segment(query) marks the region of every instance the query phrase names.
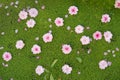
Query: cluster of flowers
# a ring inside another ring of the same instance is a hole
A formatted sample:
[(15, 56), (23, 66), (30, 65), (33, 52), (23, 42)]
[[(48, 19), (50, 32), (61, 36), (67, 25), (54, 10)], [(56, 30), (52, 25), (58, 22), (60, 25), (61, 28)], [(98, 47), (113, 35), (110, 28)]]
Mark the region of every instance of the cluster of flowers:
[(110, 53), (112, 53), (113, 57), (116, 57), (116, 54), (115, 54), (117, 50), (118, 53), (119, 49), (117, 46), (114, 50), (110, 50), (110, 49), (104, 52), (104, 56), (106, 56)]
[[(20, 11), (19, 13), (19, 17), (18, 21), (27, 19), (28, 15), (32, 18), (35, 18), (38, 14), (38, 10), (35, 8), (30, 8), (30, 9), (26, 11), (24, 10)], [(28, 28), (33, 28), (34, 27), (36, 23), (34, 19), (31, 19), (27, 20), (26, 24)]]
[[(89, 36), (82, 36), (80, 40), (83, 46), (84, 45), (90, 44), (91, 40)], [(54, 22), (58, 28), (59, 27), (60, 27), (64, 25), (64, 21), (63, 18), (57, 17)], [(106, 31), (105, 33), (104, 31), (104, 36), (106, 41), (110, 43), (113, 35), (112, 34), (110, 31)], [(70, 15), (76, 15), (78, 11), (78, 8), (75, 6), (70, 6), (68, 10)], [(101, 20), (101, 22), (105, 23), (110, 22), (111, 19), (109, 15), (107, 14), (103, 14)], [(99, 40), (102, 39), (102, 33), (100, 31), (96, 31), (93, 35), (93, 37), (95, 40)], [(84, 31), (84, 27), (81, 25), (77, 25), (75, 28), (75, 32), (78, 34), (85, 32)]]
[[(91, 40), (92, 41), (90, 37), (89, 36), (85, 36), (85, 35), (81, 37), (80, 40), (83, 46), (84, 45), (90, 44)], [(106, 33), (105, 31), (103, 35), (105, 39), (105, 42), (106, 40), (109, 44), (110, 43), (113, 35), (110, 31), (106, 31)], [(97, 40), (101, 40), (102, 38), (102, 33), (99, 31), (97, 31), (93, 33), (93, 39)], [(75, 27), (75, 32), (78, 34), (82, 33), (84, 31), (84, 27), (80, 25), (79, 25)]]
[[(38, 10), (36, 8), (32, 8), (27, 11), (24, 10), (20, 11), (19, 16), (20, 20), (24, 20), (27, 19), (28, 15), (32, 18), (35, 18), (38, 14)], [(45, 33), (42, 38), (43, 38), (43, 40), (45, 43), (52, 42), (53, 38), (53, 35), (49, 32), (47, 33)], [(63, 44), (62, 47), (62, 49), (61, 49), (64, 54), (70, 54), (72, 50), (72, 47), (68, 44)], [(33, 54), (37, 54), (41, 53), (42, 49), (41, 51), (41, 46), (37, 45), (39, 44), (34, 44), (31, 49), (31, 51)], [(91, 40), (92, 39), (88, 36), (85, 36), (85, 35), (81, 37), (80, 40), (83, 46), (84, 45), (90, 44)], [(101, 60), (99, 63), (99, 67), (100, 69), (104, 69), (111, 65), (111, 63), (105, 60)], [(71, 68), (68, 64), (64, 64), (62, 67), (62, 72), (66, 74), (70, 74), (72, 71), (72, 66)], [(112, 34), (110, 31), (105, 31), (103, 35), (106, 41), (110, 43), (113, 35)], [(57, 17), (54, 22), (57, 27), (60, 27), (64, 25), (64, 19), (60, 17)], [(76, 15), (78, 12), (78, 8), (75, 6), (70, 6), (68, 10), (69, 14), (72, 15)], [(43, 72), (44, 74), (45, 68), (43, 66), (39, 65), (38, 65), (35, 70), (36, 74), (41, 75)], [(110, 22), (111, 19), (109, 15), (107, 14), (103, 14), (101, 20), (102, 23), (106, 23)], [(12, 56), (10, 52), (4, 52), (2, 58), (6, 61), (10, 61), (12, 58)], [(99, 31), (97, 31), (93, 33), (93, 38), (96, 40), (101, 40), (102, 38), (102, 33)], [(34, 27), (36, 23), (34, 19), (30, 19), (29, 21), (28, 19), (26, 23), (28, 28), (32, 28)], [(75, 32), (78, 34), (80, 34), (84, 32), (84, 27), (81, 25), (77, 25), (75, 28)], [(16, 48), (19, 49), (23, 49), (25, 45), (26, 44), (22, 41), (24, 40), (18, 40), (16, 43)], [(116, 0), (115, 3), (115, 8), (120, 8), (120, 0)]]
[[(47, 33), (43, 35), (43, 40), (45, 43), (50, 42), (52, 42), (53, 37), (51, 33)], [(33, 54), (37, 54), (41, 53), (41, 47), (38, 45), (36, 44), (35, 43), (31, 49), (31, 51)], [(25, 45), (26, 44), (22, 41), (24, 40), (18, 40), (16, 43), (15, 47), (17, 48), (15, 49), (23, 49)], [(12, 59), (11, 53), (9, 52), (5, 52), (3, 55), (3, 59), (6, 61), (8, 61)]]
[[(69, 74), (72, 72), (72, 66), (71, 68), (68, 64), (64, 64), (62, 67), (62, 72), (68, 75)], [(43, 72), (44, 74), (45, 68), (43, 66), (39, 65), (38, 65), (35, 70), (36, 74), (41, 75)]]
[[(70, 66), (66, 64), (62, 66), (62, 71), (66, 74), (70, 74), (72, 70), (72, 66), (71, 68)], [(36, 74), (40, 75), (44, 73), (45, 69), (43, 66), (39, 65), (38, 65), (35, 70)]]
[[(66, 64), (62, 66), (62, 71), (66, 74), (70, 74), (72, 70), (72, 66), (71, 68), (70, 66)], [(70, 45), (64, 44), (62, 47), (62, 49), (63, 53), (68, 54), (72, 51), (72, 47), (71, 49)], [(34, 53), (32, 54), (38, 54), (42, 51), (41, 50), (40, 46), (36, 45), (33, 45), (32, 49), (30, 50)], [(35, 70), (36, 74), (41, 75), (43, 72), (44, 74), (45, 68), (42, 67), (44, 66), (38, 65)]]
[[(72, 49), (72, 47), (68, 44), (63, 44), (62, 47), (62, 51), (64, 54), (68, 54), (71, 53)], [(81, 37), (80, 40), (82, 44), (82, 45), (86, 45), (90, 44), (91, 40), (92, 41), (90, 37), (89, 36), (85, 36), (85, 35)], [(105, 42), (106, 40), (109, 44), (110, 43), (113, 35), (112, 34), (110, 31), (106, 31), (106, 33), (105, 31), (103, 35), (105, 39)], [(57, 27), (60, 27), (64, 25), (64, 19), (59, 17), (57, 17), (54, 22)], [(71, 8), (70, 6), (68, 10), (70, 15), (76, 15), (78, 11), (78, 8), (75, 6), (71, 6)], [(103, 14), (101, 20), (102, 23), (106, 23), (110, 22), (111, 19), (109, 15), (107, 14)], [(101, 40), (102, 38), (102, 33), (99, 31), (97, 31), (93, 33), (93, 38), (96, 40)], [(81, 25), (77, 25), (75, 28), (75, 32), (78, 34), (79, 34), (83, 33), (85, 28)], [(66, 65), (62, 67), (63, 72), (67, 74), (71, 73), (72, 69), (73, 68), (69, 67), (69, 65)], [(99, 63), (102, 64), (102, 63), (103, 62)]]
[[(64, 19), (60, 17), (57, 17), (54, 22), (58, 28), (59, 27), (60, 27), (64, 25)], [(75, 6), (70, 6), (68, 10), (69, 14), (72, 15), (76, 15), (78, 12), (78, 8)]]
[[(105, 39), (105, 42), (106, 40), (109, 44), (110, 43), (113, 35), (110, 31), (106, 31), (106, 33), (105, 31), (103, 35)], [(102, 39), (102, 33), (100, 31), (96, 31), (93, 35), (93, 37), (95, 40), (99, 40)]]

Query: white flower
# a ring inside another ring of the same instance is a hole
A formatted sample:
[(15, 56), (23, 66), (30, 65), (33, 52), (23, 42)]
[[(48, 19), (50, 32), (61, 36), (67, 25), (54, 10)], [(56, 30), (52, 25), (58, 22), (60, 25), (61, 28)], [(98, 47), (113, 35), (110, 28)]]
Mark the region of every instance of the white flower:
[(99, 63), (99, 67), (100, 69), (104, 69), (108, 67), (108, 62), (105, 60), (101, 60)]
[(45, 43), (52, 42), (53, 37), (51, 33), (47, 33), (43, 35), (43, 40)]
[(25, 45), (23, 41), (22, 40), (18, 40), (16, 43), (16, 48), (18, 49), (22, 49)]
[(80, 25), (79, 25), (75, 27), (75, 32), (78, 34), (82, 33), (84, 31), (84, 27)]
[(35, 70), (36, 74), (40, 75), (45, 72), (43, 71), (45, 70), (41, 65), (38, 65)]
[(65, 45), (62, 45), (62, 52), (65, 54), (69, 54), (72, 50), (71, 46), (67, 44), (63, 44)]
[(38, 10), (35, 8), (30, 8), (32, 9), (28, 10), (30, 17), (34, 17), (35, 18), (38, 14)]
[(105, 33), (104, 31), (104, 35), (105, 41), (107, 41), (109, 43), (110, 43), (113, 35), (112, 34), (110, 31), (106, 31)]
[(32, 50), (33, 54), (37, 54), (41, 53), (41, 47), (39, 45), (35, 44), (34, 44), (32, 48), (31, 47), (31, 52)]
[(83, 46), (84, 45), (90, 44), (90, 38), (87, 36), (82, 36), (80, 40)]
[(28, 13), (27, 12), (23, 10), (24, 11), (20, 11), (19, 16), (19, 18), (23, 20), (26, 19), (27, 19), (28, 15)]
[(64, 22), (63, 18), (57, 17), (54, 22), (55, 23), (57, 27), (63, 26), (64, 25), (63, 21)]
[(103, 14), (101, 20), (101, 22), (105, 23), (110, 22), (111, 18), (110, 18), (109, 14)]
[(62, 72), (66, 74), (71, 74), (72, 70), (72, 67), (68, 66), (70, 65), (64, 64), (66, 65), (62, 66)]
[(36, 23), (34, 19), (31, 19), (26, 22), (28, 28), (33, 28), (34, 27)]
[(72, 28), (69, 26), (67, 26), (67, 30), (70, 30)]

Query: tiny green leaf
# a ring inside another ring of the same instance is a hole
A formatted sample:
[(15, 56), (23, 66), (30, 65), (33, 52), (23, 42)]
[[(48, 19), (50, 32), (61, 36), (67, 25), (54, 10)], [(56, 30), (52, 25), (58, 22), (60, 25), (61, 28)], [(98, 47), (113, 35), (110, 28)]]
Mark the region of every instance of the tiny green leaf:
[(48, 80), (47, 79), (48, 74), (47, 73), (44, 77), (44, 80)]
[(55, 67), (53, 66), (57, 63), (58, 59), (56, 59), (52, 62), (51, 67)]
[(50, 80), (54, 80), (52, 73), (50, 76)]
[(50, 71), (46, 69), (45, 70), (48, 74)]
[(76, 58), (79, 63), (82, 63), (82, 59), (79, 57)]

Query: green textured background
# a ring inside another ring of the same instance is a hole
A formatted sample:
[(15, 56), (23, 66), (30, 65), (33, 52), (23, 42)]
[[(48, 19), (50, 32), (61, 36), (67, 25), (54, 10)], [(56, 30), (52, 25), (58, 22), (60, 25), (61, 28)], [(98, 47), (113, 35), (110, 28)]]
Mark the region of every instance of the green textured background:
[[(112, 57), (112, 54), (109, 54), (106, 58), (103, 54), (103, 52), (109, 49), (115, 49), (116, 47), (120, 47), (120, 10), (114, 8), (114, 0), (38, 0), (39, 3), (36, 5), (33, 0), (19, 0), (19, 4), (18, 8), (11, 7), (11, 5), (8, 9), (4, 9), (4, 7), (0, 8), (0, 32), (5, 32), (5, 36), (0, 36), (0, 46), (4, 46), (4, 50), (0, 50), (0, 77), (4, 80), (10, 80), (8, 79), (12, 78), (15, 80), (45, 80), (44, 77), (47, 76), (47, 80), (49, 80), (49, 76), (52, 72), (52, 74), (55, 80), (109, 80), (120, 80), (120, 52), (116, 52), (116, 58)], [(28, 26), (26, 26), (26, 20), (22, 21), (19, 23), (17, 22), (18, 16), (18, 14), (22, 9), (27, 7), (28, 6), (33, 7), (38, 9), (39, 10), (39, 14), (35, 19), (36, 23), (37, 23), (35, 27), (32, 29), (28, 29), (28, 32), (23, 29)], [(93, 40), (90, 45), (84, 46), (82, 46), (79, 40), (80, 39), (82, 35), (86, 35), (92, 37), (92, 34), (97, 30), (98, 30), (102, 32), (102, 33), (108, 30), (110, 30), (113, 34), (113, 38), (111, 44), (107, 43), (104, 39), (97, 41)], [(78, 35), (73, 32), (67, 31), (65, 27), (70, 26), (71, 26), (72, 31), (76, 25), (80, 24), (84, 26), (90, 26), (90, 30), (85, 30), (82, 34)], [(4, 62), (2, 58), (2, 54), (6, 51), (7, 51), (11, 52), (13, 57), (11, 61), (8, 62), (9, 66), (8, 68), (2, 66), (2, 62)], [(36, 60), (36, 55), (33, 55), (31, 51), (31, 47), (35, 44), (39, 44), (42, 48), (42, 53), (39, 54), (40, 58), (40, 60)], [(69, 16), (68, 18), (64, 18), (64, 17), (68, 12), (68, 8), (73, 5), (78, 6), (79, 10), (79, 11), (77, 15), (73, 16)], [(52, 43), (49, 43), (45, 44), (42, 39), (43, 34), (47, 33), (51, 29), (54, 37), (54, 38)], [(106, 59), (112, 62), (112, 66), (109, 67), (105, 70), (100, 70), (98, 64), (100, 60), (105, 59)], [(70, 55), (64, 55), (61, 50), (61, 45), (63, 44), (70, 44), (73, 49)], [(39, 76), (35, 73), (35, 69), (37, 65), (41, 65), (50, 71), (50, 73), (46, 73), (46, 72)], [(65, 63), (69, 64), (73, 69), (72, 73), (70, 75), (66, 75), (62, 72), (61, 68)], [(54, 21), (55, 17), (63, 17), (65, 22), (64, 21), (64, 26), (59, 28), (55, 26)], [(104, 24), (100, 21), (102, 14), (106, 14), (105, 13), (109, 14), (111, 18), (111, 22), (109, 23)], [(22, 50), (18, 50), (15, 48), (15, 44), (17, 40), (18, 40), (21, 39), (25, 42), (25, 46)], [(16, 1), (14, 0), (0, 0), (0, 3), (5, 3), (3, 4), (9, 5), (11, 1)], [(58, 61), (53, 68), (50, 67), (52, 63), (55, 59), (58, 59)], [(92, 50), (91, 54), (89, 56), (87, 53), (87, 48), (91, 48)], [(82, 63), (80, 64), (76, 59), (76, 57), (81, 57), (82, 59)], [(46, 6), (45, 10), (41, 10), (41, 9), (42, 4)], [(15, 29), (19, 29), (18, 35), (14, 33)], [(35, 37), (40, 37), (40, 41), (35, 41)], [(52, 18), (52, 23), (48, 22), (48, 18)], [(6, 16), (6, 12), (10, 12), (10, 16)], [(50, 23), (54, 26), (50, 29), (49, 27)], [(80, 49), (80, 53), (79, 56), (76, 52)], [(81, 73), (79, 76), (78, 73), (79, 70)], [(82, 48), (85, 50), (81, 50)]]

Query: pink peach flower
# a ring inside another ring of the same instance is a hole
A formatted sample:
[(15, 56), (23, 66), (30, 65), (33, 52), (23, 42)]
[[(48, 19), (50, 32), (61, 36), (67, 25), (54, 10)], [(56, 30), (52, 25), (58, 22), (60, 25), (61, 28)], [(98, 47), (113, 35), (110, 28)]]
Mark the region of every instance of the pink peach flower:
[(115, 5), (114, 3), (115, 8), (119, 8), (120, 10), (120, 0), (115, 0)]
[(63, 18), (57, 17), (54, 22), (58, 28), (59, 27), (60, 27), (64, 25), (64, 21)]
[(108, 67), (108, 62), (105, 60), (101, 60), (99, 63), (99, 68), (103, 70), (104, 69)]
[(43, 35), (43, 40), (45, 43), (52, 42), (53, 37), (51, 33), (47, 33)]
[(2, 58), (6, 61), (10, 61), (12, 58), (12, 56), (10, 52), (4, 52)]
[(111, 19), (109, 15), (107, 14), (103, 14), (101, 20), (101, 22), (105, 23), (110, 22)]
[(68, 10), (70, 15), (76, 15), (78, 12), (78, 8), (75, 6), (70, 6)]
[(69, 54), (72, 50), (71, 46), (67, 44), (63, 44), (65, 45), (62, 45), (62, 52), (65, 54)]
[(30, 17), (34, 17), (35, 18), (38, 14), (38, 10), (36, 8), (32, 8), (28, 10)]
[(95, 40), (99, 40), (102, 39), (102, 33), (99, 31), (95, 31), (97, 32), (93, 33), (93, 37)]
[(72, 71), (72, 67), (68, 66), (70, 65), (64, 64), (66, 65), (62, 66), (62, 72), (68, 75), (69, 73), (70, 75)]
[(24, 11), (20, 11), (19, 16), (20, 19), (23, 20), (27, 19), (28, 15), (28, 13), (27, 12), (23, 10)]
[(34, 27), (36, 23), (34, 19), (31, 19), (26, 22), (28, 28), (33, 28)]
[(39, 46), (40, 45), (34, 44), (32, 48), (31, 49), (31, 50), (33, 54), (37, 54), (41, 53), (41, 47)]

